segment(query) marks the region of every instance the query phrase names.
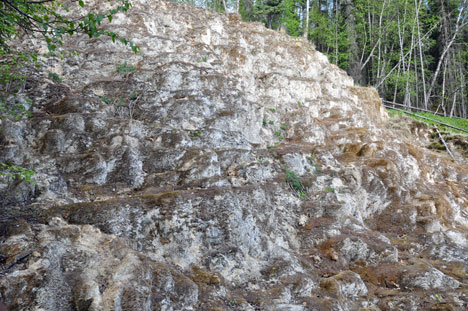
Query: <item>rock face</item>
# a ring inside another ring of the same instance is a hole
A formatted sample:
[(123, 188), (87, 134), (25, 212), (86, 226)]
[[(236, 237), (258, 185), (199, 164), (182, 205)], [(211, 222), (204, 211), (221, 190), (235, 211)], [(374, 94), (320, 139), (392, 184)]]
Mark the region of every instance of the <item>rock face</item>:
[[(446, 155), (425, 149), (410, 135), (403, 137), (388, 127), (388, 119), (375, 90), (353, 86), (352, 80), (307, 43), (264, 28), (261, 24), (241, 23), (236, 15), (224, 15), (166, 2), (137, 0), (129, 14), (116, 16), (111, 27), (141, 46), (141, 55), (103, 39), (74, 38), (66, 43), (67, 48), (81, 52), (62, 61), (50, 59), (47, 66), (29, 74), (22, 96), (32, 99), (33, 117), (16, 122), (1, 120), (0, 161), (31, 167), (36, 171), (36, 183), (1, 184), (7, 222), (2, 222), (0, 300), (11, 310), (429, 310), (466, 310), (468, 306), (468, 166), (452, 162)], [(46, 79), (50, 71), (63, 77), (61, 84)], [(89, 1), (91, 5), (103, 9), (103, 3)], [(29, 216), (17, 217), (26, 209)]]

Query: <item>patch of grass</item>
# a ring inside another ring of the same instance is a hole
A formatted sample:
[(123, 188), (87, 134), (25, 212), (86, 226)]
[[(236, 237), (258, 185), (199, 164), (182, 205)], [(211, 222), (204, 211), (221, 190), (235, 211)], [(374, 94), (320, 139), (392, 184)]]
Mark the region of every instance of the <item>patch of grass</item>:
[(288, 127), (286, 124), (281, 124), (280, 128), (282, 129), (280, 130), (286, 131)]
[(123, 62), (125, 63), (119, 65), (117, 68), (117, 72), (125, 74), (128, 74), (136, 70), (137, 68), (134, 66), (128, 65), (127, 62)]
[(279, 131), (275, 131), (274, 134), (275, 136), (280, 137), (281, 136), (281, 132)]
[(50, 72), (48, 74), (48, 78), (51, 80), (56, 83), (61, 83), (62, 81), (62, 79), (58, 74)]
[(108, 97), (104, 96), (102, 96), (100, 97), (103, 102), (107, 104), (111, 104), (113, 102), (113, 98)]
[[(426, 112), (419, 112), (414, 114), (433, 119), (468, 131), (468, 119), (454, 118), (446, 117)], [(443, 131), (447, 131), (455, 133), (461, 133), (467, 135), (467, 133), (457, 130), (429, 120), (417, 117), (418, 116), (408, 114), (398, 110), (395, 110), (388, 108), (387, 109), (390, 117), (392, 118), (399, 115), (404, 115), (425, 123), (431, 126), (435, 124), (437, 125), (439, 129)]]
[(128, 103), (125, 102), (120, 99), (116, 101), (115, 104), (117, 107), (128, 107)]
[(200, 138), (202, 134), (202, 132), (200, 131), (192, 131), (191, 133), (190, 131), (190, 136), (194, 138)]
[(267, 149), (270, 150), (274, 149), (279, 147), (279, 143), (277, 142), (272, 146), (267, 146)]
[(268, 124), (273, 125), (274, 123), (274, 121), (270, 120), (268, 123)]
[(276, 113), (277, 110), (275, 108), (271, 108), (269, 109), (272, 113)]
[(266, 126), (268, 124), (266, 120), (264, 118), (263, 120), (263, 126)]
[(299, 101), (297, 103), (299, 107), (300, 105), (300, 107), (304, 105), (301, 103), (303, 102)]

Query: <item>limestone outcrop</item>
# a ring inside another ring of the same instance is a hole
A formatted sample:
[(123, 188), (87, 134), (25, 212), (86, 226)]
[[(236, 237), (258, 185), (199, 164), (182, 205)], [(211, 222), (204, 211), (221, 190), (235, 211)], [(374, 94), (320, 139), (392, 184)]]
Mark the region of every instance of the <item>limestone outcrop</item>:
[[(0, 120), (0, 160), (35, 169), (36, 183), (0, 184), (4, 199), (0, 252), (0, 300), (11, 310), (275, 310), (464, 310), (468, 308), (468, 165), (455, 163), (447, 155), (425, 149), (410, 135), (403, 137), (391, 129), (376, 90), (353, 86), (353, 81), (306, 42), (264, 28), (262, 24), (241, 22), (236, 15), (223, 15), (170, 2), (137, 0), (127, 15), (117, 15), (110, 26), (142, 47), (140, 55), (102, 38), (75, 37), (65, 42), (65, 47), (80, 53), (60, 59), (49, 59), (46, 67), (31, 70), (21, 95), (10, 100), (31, 99), (32, 117), (18, 121)], [(106, 3), (88, 0), (88, 5), (102, 10)], [(61, 82), (48, 79), (49, 72), (63, 77)]]

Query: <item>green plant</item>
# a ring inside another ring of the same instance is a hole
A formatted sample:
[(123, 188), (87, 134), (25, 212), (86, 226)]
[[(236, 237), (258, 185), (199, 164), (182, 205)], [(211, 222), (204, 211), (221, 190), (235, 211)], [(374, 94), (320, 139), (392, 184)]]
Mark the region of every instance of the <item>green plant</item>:
[(336, 190), (332, 187), (328, 187), (324, 189), (326, 190), (324, 191), (329, 192), (333, 192)]
[(130, 101), (131, 100), (134, 100), (138, 98), (138, 96), (135, 92), (131, 92), (129, 96)]
[(272, 146), (267, 146), (268, 151), (269, 150), (274, 149), (279, 147), (279, 143), (277, 142)]
[(271, 125), (275, 124), (274, 123), (274, 121), (270, 120), (268, 123)]
[(191, 131), (190, 134), (191, 137), (196, 138), (200, 138), (202, 133), (201, 131)]
[(275, 108), (271, 108), (269, 109), (272, 113), (276, 113), (276, 109)]
[(35, 184), (35, 182), (32, 177), (35, 173), (33, 170), (10, 164), (4, 163), (5, 162), (0, 162), (0, 177), (5, 178), (8, 184), (9, 184), (15, 180), (23, 180)]
[(117, 67), (117, 72), (124, 74), (128, 74), (136, 70), (138, 68), (134, 67), (136, 66), (128, 65), (126, 61), (118, 66)]
[(56, 83), (61, 83), (62, 81), (62, 79), (58, 74), (50, 72), (48, 74), (48, 78), (51, 80)]
[[(5, 119), (18, 120), (25, 116), (31, 117), (32, 115), (26, 108), (24, 104), (11, 103), (13, 102), (8, 103), (5, 98), (0, 98), (0, 119)], [(30, 106), (32, 105), (32, 101), (28, 98), (27, 98), (25, 99), (24, 99), (26, 106)], [(13, 94), (13, 98), (17, 97), (17, 94)]]
[(301, 179), (292, 171), (288, 169), (286, 169), (286, 178), (285, 180), (289, 185), (292, 189), (298, 192), (305, 192), (307, 188), (303, 183)]
[(275, 131), (274, 134), (275, 136), (280, 137), (281, 136), (281, 132), (279, 131)]
[(297, 103), (299, 107), (300, 105), (300, 107), (304, 105), (301, 103), (303, 102), (299, 101)]
[(282, 129), (280, 130), (286, 131), (288, 127), (287, 126), (286, 124), (281, 124), (280, 128)]
[(103, 102), (107, 104), (110, 104), (114, 101), (113, 98), (111, 98), (104, 96), (102, 96), (100, 97)]
[(267, 122), (264, 118), (262, 124), (263, 122), (263, 126), (266, 126), (267, 124)]
[(199, 58), (197, 58), (197, 62), (207, 62), (208, 59), (206, 55), (203, 56)]
[(128, 107), (128, 103), (126, 103), (120, 100), (116, 100), (118, 101), (115, 101), (116, 106), (120, 108), (121, 107)]
[[(36, 173), (31, 169), (24, 168), (19, 166), (3, 162), (0, 162), (0, 180), (5, 184), (6, 182), (6, 187), (4, 187), (0, 193), (0, 207), (2, 211), (7, 213), (7, 216), (11, 212), (7, 209), (3, 209), (10, 205), (17, 206), (20, 202), (26, 202), (27, 198), (22, 191), (18, 192), (16, 191), (15, 186), (24, 181), (33, 185), (36, 183), (32, 176)], [(23, 197), (23, 201), (21, 199), (19, 196)], [(0, 224), (1, 227), (4, 224)]]

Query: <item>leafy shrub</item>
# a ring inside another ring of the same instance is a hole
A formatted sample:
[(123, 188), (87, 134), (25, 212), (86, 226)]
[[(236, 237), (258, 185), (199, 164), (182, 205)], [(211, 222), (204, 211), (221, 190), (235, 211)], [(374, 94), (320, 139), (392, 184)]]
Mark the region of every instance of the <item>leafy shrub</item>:
[(32, 177), (35, 173), (34, 171), (30, 169), (26, 169), (22, 167), (5, 163), (4, 162), (0, 162), (0, 177), (7, 180), (5, 181), (9, 184), (16, 180), (22, 180), (33, 183), (34, 184), (35, 182)]
[(292, 171), (288, 169), (286, 169), (286, 178), (285, 180), (289, 185), (292, 189), (298, 192), (304, 192), (308, 189), (307, 188), (303, 183), (300, 177), (299, 177)]
[[(33, 115), (30, 112), (26, 110), (25, 105), (21, 104), (13, 103), (7, 103), (6, 99), (1, 97), (0, 102), (0, 119), (5, 119), (18, 120), (22, 118), (23, 116), (27, 116), (29, 117)], [(27, 105), (31, 105), (31, 101), (30, 99), (26, 99), (26, 103)], [(12, 96), (16, 97), (16, 93)]]

